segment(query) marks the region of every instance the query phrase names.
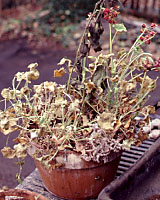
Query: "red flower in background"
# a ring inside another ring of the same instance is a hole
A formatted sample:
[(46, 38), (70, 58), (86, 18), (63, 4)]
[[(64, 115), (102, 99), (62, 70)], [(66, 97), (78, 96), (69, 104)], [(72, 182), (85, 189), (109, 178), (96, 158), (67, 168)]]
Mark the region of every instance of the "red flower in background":
[(121, 8), (118, 6), (113, 6), (115, 7), (111, 7), (109, 10), (109, 8), (105, 8), (104, 13), (104, 19), (106, 20), (111, 24), (115, 24), (116, 23), (115, 18), (116, 18), (118, 14), (119, 14), (121, 13), (117, 11)]

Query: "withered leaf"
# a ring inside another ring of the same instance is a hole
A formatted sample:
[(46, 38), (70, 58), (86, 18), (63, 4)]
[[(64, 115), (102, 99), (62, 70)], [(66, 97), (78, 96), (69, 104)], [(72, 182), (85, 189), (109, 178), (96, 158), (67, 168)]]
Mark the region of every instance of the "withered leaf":
[(139, 137), (140, 141), (143, 141), (147, 139), (148, 138), (148, 134), (147, 134), (141, 130), (138, 132), (138, 139)]
[(130, 91), (136, 88), (136, 81), (133, 81), (129, 82), (125, 80), (123, 80), (122, 82), (121, 80), (120, 89), (122, 92), (123, 93)]
[(29, 81), (32, 80), (37, 80), (38, 79), (40, 74), (38, 70), (36, 69), (34, 69), (30, 71), (25, 73), (26, 77), (25, 79)]
[(119, 131), (119, 127), (120, 128), (122, 124), (121, 121), (117, 120), (116, 121), (114, 124), (114, 131), (115, 133), (118, 129)]
[(23, 145), (20, 143), (16, 145), (14, 145), (15, 153), (15, 154), (17, 157), (18, 158), (24, 159), (27, 155), (27, 148), (29, 148), (25, 145)]
[(68, 62), (68, 66), (71, 66), (72, 61), (70, 59), (62, 58), (58, 64), (56, 65), (62, 65), (66, 63), (67, 62)]
[(14, 150), (9, 147), (4, 147), (1, 151), (4, 157), (11, 159), (15, 157), (15, 150)]
[(65, 73), (66, 75), (66, 71), (63, 67), (58, 70), (55, 70), (54, 73), (54, 77), (59, 77), (59, 78), (63, 76)]
[(100, 128), (104, 129), (110, 131), (108, 130), (113, 130), (114, 128), (113, 129), (114, 115), (111, 113), (103, 112), (99, 117), (98, 122), (97, 120), (99, 127), (100, 125)]
[(90, 81), (88, 82), (83, 83), (85, 84), (86, 88), (88, 94), (92, 92), (92, 91), (95, 87), (95, 85), (92, 81), (88, 80)]
[(125, 125), (124, 128), (127, 129), (129, 128), (131, 123), (131, 119), (129, 119)]
[(155, 107), (150, 105), (145, 106), (142, 110), (142, 113), (146, 114), (144, 115), (150, 114), (154, 114), (155, 112)]
[(149, 76), (145, 76), (142, 80), (143, 80), (141, 85), (142, 89), (141, 87), (141, 92), (144, 93), (149, 90), (149, 91), (153, 91), (156, 87), (156, 80), (151, 79)]
[(131, 145), (135, 143), (135, 139), (134, 138), (130, 138), (123, 141), (123, 147), (126, 149), (130, 149)]
[(69, 105), (68, 110), (71, 112), (75, 112), (81, 110), (79, 109), (80, 107), (79, 103), (80, 103), (78, 99), (76, 99)]
[(106, 75), (105, 68), (101, 65), (97, 66), (97, 67), (92, 77), (92, 80), (95, 85), (99, 87), (100, 87), (103, 80), (105, 79)]
[(1, 91), (1, 95), (4, 99), (8, 100), (13, 99), (13, 90), (10, 90), (9, 88), (5, 88)]
[(89, 122), (87, 115), (82, 115), (83, 125), (83, 126), (87, 126)]
[(46, 81), (45, 80), (44, 85), (45, 90), (50, 90), (48, 91), (54, 92), (56, 90), (57, 86), (58, 85), (54, 82), (50, 82)]
[(38, 63), (32, 63), (28, 65), (28, 68), (31, 70), (29, 71), (35, 70), (35, 69), (38, 65)]
[(17, 127), (13, 127), (9, 125), (9, 122), (8, 122), (2, 127), (1, 125), (0, 130), (4, 135), (8, 135), (8, 134), (13, 132), (17, 130), (18, 128)]
[(13, 140), (13, 141), (17, 143), (25, 144), (29, 141), (25, 138), (23, 137), (18, 137)]

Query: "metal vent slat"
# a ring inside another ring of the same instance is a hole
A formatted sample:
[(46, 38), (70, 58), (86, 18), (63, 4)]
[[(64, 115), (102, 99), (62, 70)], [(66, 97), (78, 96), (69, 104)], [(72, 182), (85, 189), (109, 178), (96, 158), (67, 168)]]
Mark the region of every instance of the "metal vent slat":
[(154, 142), (154, 140), (150, 140), (152, 139), (148, 140), (147, 140), (142, 143), (152, 145)]
[(127, 157), (137, 160), (137, 158), (141, 157), (141, 155), (136, 155), (129, 152), (129, 153), (125, 151), (124, 153), (123, 151), (122, 157)]
[(116, 176), (122, 175), (121, 174), (125, 171), (123, 170), (119, 170), (121, 169), (117, 170), (117, 172)]
[(121, 159), (123, 161), (131, 163), (135, 163), (137, 159), (135, 158), (126, 157), (122, 156)]
[(138, 151), (136, 150), (143, 152), (145, 152), (147, 150), (145, 149), (144, 148), (139, 146), (140, 147), (133, 146), (132, 145), (131, 150), (135, 150)]
[(126, 171), (128, 170), (128, 167), (120, 166), (119, 165), (119, 170)]
[(144, 144), (140, 146), (142, 147), (140, 148), (147, 148), (147, 150), (150, 146), (150, 144)]
[(133, 163), (131, 163), (125, 162), (121, 160), (120, 163), (120, 165), (126, 167), (126, 166), (129, 167), (133, 165)]
[(139, 156), (142, 156), (144, 152), (140, 151), (132, 150), (128, 151), (125, 151), (128, 153)]

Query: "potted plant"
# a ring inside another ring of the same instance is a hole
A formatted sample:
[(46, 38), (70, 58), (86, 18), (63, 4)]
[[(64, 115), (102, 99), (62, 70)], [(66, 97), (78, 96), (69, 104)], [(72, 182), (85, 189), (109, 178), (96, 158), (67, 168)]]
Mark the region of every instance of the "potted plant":
[(11, 200), (15, 199), (30, 200), (49, 200), (40, 194), (37, 194), (37, 193), (26, 190), (14, 189), (10, 189), (8, 190), (0, 190), (0, 198), (5, 200), (6, 199), (13, 199)]
[[(16, 130), (20, 131), (19, 135), (14, 141), (18, 143), (12, 148), (6, 146), (1, 150), (3, 155), (8, 158), (16, 157), (22, 161), (28, 153), (33, 157), (42, 177), (44, 183), (48, 190), (58, 196), (68, 199), (83, 199), (91, 197), (96, 197), (106, 184), (113, 180), (120, 158), (121, 152), (126, 148), (130, 148), (131, 144), (139, 144), (148, 137), (142, 128), (150, 122), (149, 114), (154, 113), (154, 107), (149, 105), (144, 106), (149, 97), (149, 93), (155, 89), (156, 85), (156, 80), (152, 80), (147, 73), (152, 70), (158, 71), (160, 65), (160, 61), (153, 61), (151, 53), (144, 53), (140, 46), (145, 44), (149, 44), (151, 40), (156, 34), (154, 29), (157, 25), (153, 24), (149, 27), (143, 24), (140, 33), (129, 51), (121, 48), (118, 53), (114, 51), (113, 47), (116, 35), (123, 31), (127, 31), (124, 25), (116, 22), (116, 18), (119, 13), (119, 6), (114, 6), (109, 8), (105, 8), (105, 0), (99, 0), (96, 5), (94, 11), (88, 15), (87, 23), (79, 46), (77, 52), (74, 64), (68, 59), (64, 58), (57, 64), (63, 67), (53, 72), (55, 77), (62, 77), (68, 70), (69, 76), (68, 81), (65, 85), (61, 85), (54, 82), (44, 82), (39, 85), (34, 85), (30, 87), (31, 80), (35, 80), (39, 78), (39, 73), (37, 69), (38, 63), (28, 65), (29, 71), (25, 72), (18, 72), (14, 77), (12, 83), (12, 88), (4, 88), (1, 93), (5, 103), (5, 108), (0, 115), (0, 131), (7, 135)], [(106, 20), (109, 26), (110, 37), (109, 41), (110, 47), (107, 53), (101, 53), (95, 56), (89, 54), (92, 48), (97, 52), (102, 50), (99, 40), (103, 32), (102, 17)], [(140, 121), (136, 121), (136, 116), (142, 116)], [(74, 71), (77, 75), (76, 79), (72, 77)]]

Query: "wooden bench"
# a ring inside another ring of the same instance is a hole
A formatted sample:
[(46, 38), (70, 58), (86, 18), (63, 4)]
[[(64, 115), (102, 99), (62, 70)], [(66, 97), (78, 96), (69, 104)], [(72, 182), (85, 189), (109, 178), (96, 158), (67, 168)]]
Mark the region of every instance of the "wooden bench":
[(123, 6), (124, 6), (122, 10), (125, 12), (129, 13), (136, 16), (146, 18), (149, 20), (151, 20), (160, 21), (160, 0), (123, 0)]
[(157, 21), (155, 22), (160, 22), (160, 0), (106, 0), (106, 7), (113, 6), (115, 2), (116, 3), (117, 3), (117, 1), (121, 8), (121, 12), (125, 13), (139, 17), (147, 18), (148, 20)]

